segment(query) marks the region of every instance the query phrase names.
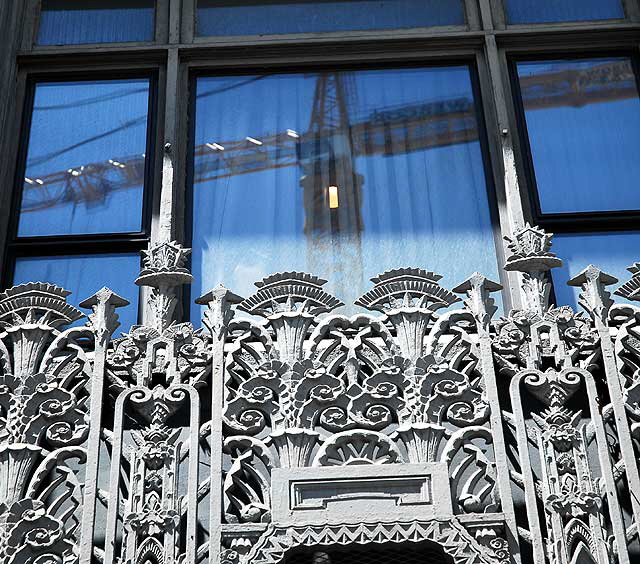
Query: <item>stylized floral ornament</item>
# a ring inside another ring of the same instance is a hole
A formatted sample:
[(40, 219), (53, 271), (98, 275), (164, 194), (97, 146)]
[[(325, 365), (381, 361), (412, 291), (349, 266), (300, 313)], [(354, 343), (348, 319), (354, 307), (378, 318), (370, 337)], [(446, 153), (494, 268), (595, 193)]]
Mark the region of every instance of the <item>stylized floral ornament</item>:
[[(636, 451), (640, 426), (640, 310), (628, 304), (615, 305), (606, 288), (616, 279), (589, 265), (569, 283), (579, 288), (582, 313), (548, 303), (548, 270), (562, 263), (550, 250), (552, 236), (528, 225), (511, 237), (507, 270), (521, 272), (520, 307), (493, 321), (497, 306), (490, 295), (502, 287), (476, 272), (451, 291), (440, 285), (440, 276), (421, 268), (398, 268), (379, 274), (357, 304), (373, 313), (348, 316), (333, 313), (342, 303), (324, 290), (325, 280), (307, 273), (287, 272), (265, 277), (245, 300), (219, 285), (197, 300), (204, 308), (204, 330), (175, 318), (179, 285), (192, 282), (185, 263), (189, 250), (175, 242), (159, 241), (146, 252), (138, 284), (150, 287), (147, 322), (113, 334), (119, 325), (116, 310), (128, 303), (105, 287), (81, 303), (90, 310), (87, 327), (64, 328), (82, 315), (66, 302), (67, 292), (51, 284), (27, 283), (0, 293), (0, 562), (10, 564), (86, 564), (100, 562), (171, 564), (280, 562), (295, 547), (436, 541), (455, 562), (505, 564), (531, 552), (535, 562), (631, 564), (627, 547), (640, 521), (640, 504), (628, 491), (640, 490)], [(635, 300), (639, 266), (617, 294)]]

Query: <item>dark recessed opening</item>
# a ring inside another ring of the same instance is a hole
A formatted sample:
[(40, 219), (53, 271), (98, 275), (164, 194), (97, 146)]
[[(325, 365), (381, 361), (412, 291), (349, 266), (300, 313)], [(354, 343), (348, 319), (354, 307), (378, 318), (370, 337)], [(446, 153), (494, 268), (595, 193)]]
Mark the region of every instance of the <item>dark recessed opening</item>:
[(307, 547), (290, 551), (284, 559), (284, 564), (453, 564), (453, 560), (445, 554), (441, 547), (432, 543), (403, 543), (401, 544), (377, 544), (338, 546), (326, 546)]

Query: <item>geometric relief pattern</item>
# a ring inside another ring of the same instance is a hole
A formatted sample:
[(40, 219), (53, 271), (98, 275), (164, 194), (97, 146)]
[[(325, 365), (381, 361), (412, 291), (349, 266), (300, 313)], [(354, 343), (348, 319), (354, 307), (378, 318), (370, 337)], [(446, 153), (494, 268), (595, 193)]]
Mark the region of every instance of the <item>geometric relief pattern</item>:
[[(476, 273), (452, 289), (442, 287), (439, 275), (421, 268), (399, 268), (379, 274), (356, 304), (369, 312), (348, 317), (335, 312), (343, 303), (323, 289), (326, 281), (309, 273), (281, 272), (257, 281), (255, 294), (242, 298), (220, 285), (196, 300), (204, 309), (202, 324), (179, 321), (179, 289), (193, 280), (185, 265), (189, 251), (174, 241), (157, 242), (145, 254), (138, 283), (149, 300), (144, 322), (113, 336), (119, 325), (117, 310), (128, 303), (106, 287), (80, 304), (88, 313), (82, 326), (72, 326), (84, 315), (65, 301), (69, 292), (50, 284), (32, 282), (0, 292), (0, 562), (10, 564), (121, 562), (129, 564), (276, 563), (295, 547), (431, 542), (439, 544), (456, 563), (551, 562), (561, 564), (630, 563), (639, 556), (640, 500), (631, 492), (640, 492), (640, 308), (627, 303), (640, 298), (640, 263), (630, 267), (631, 277), (615, 293), (628, 301), (616, 305), (607, 288), (618, 281), (590, 265), (568, 283), (579, 288), (581, 312), (549, 303), (549, 270), (562, 264), (551, 251), (551, 234), (527, 225), (510, 239), (506, 268), (520, 280), (520, 306), (498, 318), (492, 296), (502, 286)], [(302, 496), (290, 505), (273, 495), (276, 474), (290, 494)], [(403, 520), (377, 508), (395, 504), (411, 506)], [(335, 506), (349, 507), (341, 523), (335, 521)], [(290, 489), (286, 476), (304, 476)]]
[(440, 545), (456, 564), (486, 564), (509, 561), (509, 553), (501, 539), (497, 537), (490, 538), (483, 546), (477, 542), (464, 527), (454, 521), (441, 522), (436, 520), (424, 522), (395, 523), (389, 526), (365, 524), (298, 528), (294, 527), (287, 529), (270, 528), (256, 548), (252, 562), (259, 564), (275, 564), (281, 561), (288, 550), (300, 546), (330, 546), (337, 545), (394, 543), (432, 541)]

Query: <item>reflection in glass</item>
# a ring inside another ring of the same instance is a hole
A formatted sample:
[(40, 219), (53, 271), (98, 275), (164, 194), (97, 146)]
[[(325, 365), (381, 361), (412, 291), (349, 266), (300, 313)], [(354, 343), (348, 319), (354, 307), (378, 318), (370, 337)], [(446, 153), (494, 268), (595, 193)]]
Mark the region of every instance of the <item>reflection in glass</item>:
[(640, 209), (640, 191), (637, 186), (640, 175), (640, 160), (637, 155), (640, 144), (640, 100), (631, 61), (627, 58), (587, 59), (535, 62), (522, 62), (517, 65), (538, 192), (542, 213), (558, 213)]
[(197, 33), (202, 36), (218, 36), (275, 34), (406, 28), (445, 25), (464, 25), (465, 21), (462, 2), (458, 0), (340, 0), (335, 1), (281, 0), (198, 0), (197, 21)]
[(118, 333), (126, 331), (137, 322), (138, 304), (138, 288), (133, 282), (140, 272), (140, 260), (138, 252), (128, 254), (78, 255), (43, 257), (21, 257), (16, 260), (13, 282), (14, 285), (33, 281), (53, 283), (73, 293), (67, 298), (68, 302), (77, 307), (79, 303), (106, 286), (129, 301), (131, 305), (118, 309), (121, 326)]
[(418, 266), (446, 275), (442, 283), (451, 286), (478, 270), (497, 280), (496, 259), (470, 74), (467, 67), (437, 68), (199, 78), (197, 84), (194, 171), (192, 266), (196, 281), (194, 296), (221, 282), (243, 296), (256, 290), (252, 283), (273, 272), (296, 270), (311, 272), (330, 281), (326, 288), (349, 305), (371, 285), (368, 278), (393, 267)]
[[(572, 287), (566, 285), (567, 281), (577, 275), (591, 263), (605, 272), (616, 277), (621, 284), (630, 279), (631, 275), (626, 269), (637, 260), (640, 246), (640, 233), (624, 232), (610, 232), (608, 233), (573, 234), (555, 235), (553, 241), (553, 251), (565, 262), (562, 268), (553, 269), (554, 290), (559, 305), (571, 305), (576, 308), (578, 294), (581, 289)], [(621, 297), (616, 297), (616, 302), (625, 301)], [(614, 287), (608, 290), (613, 291)]]
[(144, 41), (151, 41), (154, 37), (154, 18), (155, 4), (154, 0), (42, 0), (39, 29), (37, 41), (38, 45), (52, 45)]
[(538, 23), (547, 23), (571, 21), (602, 20), (607, 19), (621, 19), (625, 17), (624, 11), (621, 0), (505, 0), (507, 22), (513, 24)]
[(124, 80), (41, 83), (36, 85), (20, 214), (18, 236), (62, 235), (137, 231), (141, 230), (144, 176), (147, 147), (147, 120), (149, 100), (149, 79), (131, 79)]

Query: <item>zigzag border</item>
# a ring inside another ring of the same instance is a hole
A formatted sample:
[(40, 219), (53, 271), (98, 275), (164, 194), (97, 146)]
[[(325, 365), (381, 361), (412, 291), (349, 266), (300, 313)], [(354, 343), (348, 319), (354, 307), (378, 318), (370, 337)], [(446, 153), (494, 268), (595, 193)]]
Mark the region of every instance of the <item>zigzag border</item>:
[(319, 546), (361, 544), (373, 544), (432, 541), (442, 547), (446, 554), (452, 557), (457, 564), (504, 564), (505, 560), (489, 549), (481, 545), (457, 520), (445, 520), (414, 521), (403, 523), (380, 523), (349, 525), (342, 524), (334, 525), (298, 527), (279, 527), (272, 525), (265, 531), (248, 556), (247, 561), (253, 564), (278, 564), (283, 560), (287, 551), (298, 546)]

